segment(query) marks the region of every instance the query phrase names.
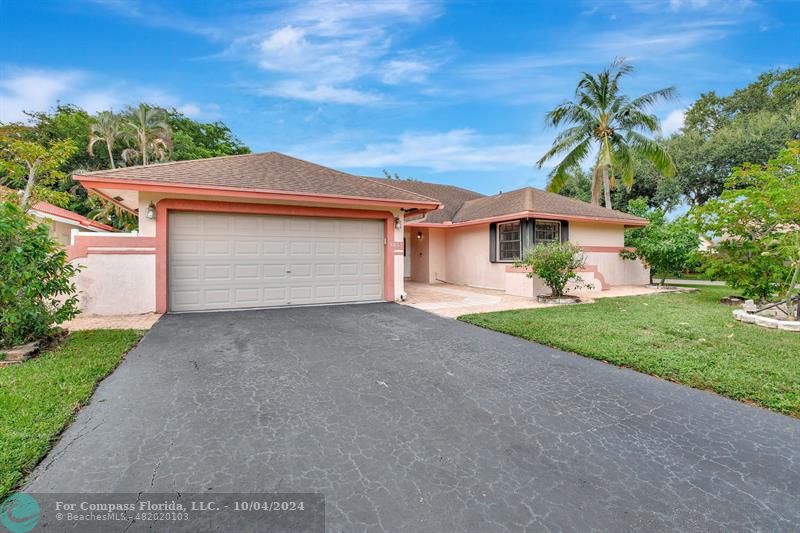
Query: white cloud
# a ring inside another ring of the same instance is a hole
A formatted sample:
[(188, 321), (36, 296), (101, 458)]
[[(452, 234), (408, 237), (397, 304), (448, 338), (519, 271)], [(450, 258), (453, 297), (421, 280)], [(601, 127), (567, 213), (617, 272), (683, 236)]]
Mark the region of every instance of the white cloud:
[(47, 111), (54, 107), (59, 101), (64, 104), (75, 104), (91, 114), (105, 110), (120, 111), (126, 106), (143, 102), (174, 108), (193, 118), (215, 119), (219, 116), (218, 107), (213, 104), (200, 104), (185, 100), (161, 89), (147, 86), (137, 86), (85, 72), (69, 70), (15, 69), (6, 69), (12, 75), (0, 80), (0, 122), (26, 121), (28, 117), (22, 111)]
[(386, 62), (383, 67), (382, 81), (387, 84), (416, 83), (423, 83), (427, 80), (427, 76), (433, 68), (430, 64), (424, 62), (419, 60), (404, 60), (398, 59)]
[(380, 102), (382, 98), (380, 94), (376, 93), (360, 91), (352, 88), (320, 84), (308, 84), (302, 81), (288, 80), (276, 83), (259, 91), (261, 94), (293, 99), (315, 102), (324, 102), (342, 104), (370, 105)]
[[(407, 132), (394, 139), (367, 144), (361, 149), (355, 151), (335, 150), (314, 154), (311, 159), (336, 167), (372, 167), (377, 168), (399, 166), (428, 168), (435, 171), (474, 170), (494, 170), (533, 167), (537, 157), (545, 148), (542, 144), (533, 142), (521, 142), (506, 138), (484, 135), (470, 129), (456, 129), (445, 132)], [(298, 147), (300, 152), (308, 152), (308, 146)]]
[(686, 109), (676, 109), (671, 111), (661, 123), (662, 135), (666, 137), (680, 130), (684, 125)]
[(285, 98), (321, 102), (356, 104), (371, 104), (384, 99), (378, 95), (361, 91), (355, 87), (356, 83), (367, 81), (381, 81), (387, 84), (395, 84), (404, 81), (423, 84), (434, 65), (393, 51), (393, 37), (403, 25), (415, 24), (434, 16), (437, 10), (437, 4), (423, 0), (395, 0), (383, 2), (364, 2), (344, 3), (332, 0), (318, 0), (312, 2), (296, 4), (258, 20), (257, 26), (241, 30), (245, 35), (234, 39), (226, 55), (250, 57), (261, 69), (275, 76), (264, 93)]
[(55, 105), (57, 100), (72, 91), (84, 77), (81, 72), (73, 71), (25, 70), (16, 72), (7, 78), (0, 80), (0, 121), (5, 122), (24, 121), (28, 118), (22, 111), (44, 111)]

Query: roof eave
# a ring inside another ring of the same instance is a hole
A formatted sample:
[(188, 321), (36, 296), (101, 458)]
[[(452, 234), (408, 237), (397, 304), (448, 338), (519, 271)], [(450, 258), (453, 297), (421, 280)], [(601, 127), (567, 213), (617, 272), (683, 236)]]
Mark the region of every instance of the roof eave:
[(203, 196), (221, 196), (253, 198), (273, 200), (313, 201), (324, 203), (414, 208), (426, 210), (436, 210), (441, 206), (440, 202), (402, 199), (386, 199), (356, 196), (295, 192), (275, 190), (169, 183), (115, 178), (110, 179), (95, 175), (77, 175), (73, 177), (87, 189), (95, 191), (102, 188), (185, 194), (193, 194)]
[(647, 220), (618, 219), (614, 218), (576, 215), (567, 215), (563, 214), (526, 211), (514, 213), (458, 222), (431, 223), (423, 222), (410, 222), (405, 225), (412, 227), (441, 227), (445, 228), (460, 227), (525, 218), (536, 218), (571, 221), (578, 222), (591, 222), (605, 224), (622, 225), (628, 227), (643, 227), (649, 224)]

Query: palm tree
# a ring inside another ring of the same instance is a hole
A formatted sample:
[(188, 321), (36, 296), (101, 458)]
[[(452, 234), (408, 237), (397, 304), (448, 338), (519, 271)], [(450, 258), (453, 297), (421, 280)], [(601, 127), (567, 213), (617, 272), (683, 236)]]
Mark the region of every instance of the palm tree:
[(99, 142), (104, 142), (106, 146), (110, 163), (110, 168), (114, 170), (115, 166), (113, 151), (113, 147), (117, 139), (123, 136), (122, 124), (119, 117), (110, 111), (99, 112), (90, 125), (90, 130), (88, 146), (88, 151), (91, 156), (94, 156), (94, 145)]
[(143, 165), (147, 165), (150, 161), (149, 155), (158, 160), (164, 160), (172, 148), (172, 130), (167, 121), (166, 110), (141, 103), (137, 108), (133, 109), (124, 124), (128, 141), (133, 146), (124, 150), (122, 154), (123, 158), (126, 162), (132, 159), (140, 159)]
[(632, 67), (623, 60), (618, 59), (609, 67), (595, 75), (584, 73), (576, 88), (574, 100), (564, 102), (547, 114), (546, 122), (550, 127), (569, 126), (557, 135), (551, 148), (536, 162), (540, 169), (545, 162), (559, 155), (565, 154), (550, 174), (548, 190), (558, 192), (570, 179), (570, 173), (596, 151), (592, 181), (592, 204), (600, 205), (601, 189), (604, 193), (605, 207), (612, 209), (610, 191), (615, 186), (618, 175), (629, 191), (633, 184), (636, 158), (648, 159), (665, 176), (674, 176), (676, 169), (671, 157), (661, 145), (646, 135), (660, 132), (659, 121), (655, 115), (648, 113), (649, 108), (658, 101), (672, 99), (676, 93), (674, 86), (645, 94), (632, 100), (620, 92), (619, 80), (633, 71)]

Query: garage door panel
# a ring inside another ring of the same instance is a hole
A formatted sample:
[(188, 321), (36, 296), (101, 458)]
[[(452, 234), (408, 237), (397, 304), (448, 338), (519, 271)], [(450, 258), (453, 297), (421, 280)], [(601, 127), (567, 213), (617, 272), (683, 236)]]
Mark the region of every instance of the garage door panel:
[(264, 264), (262, 268), (263, 272), (263, 279), (268, 280), (279, 280), (287, 278), (287, 270), (289, 269), (288, 265), (284, 264)]
[(312, 256), (314, 253), (314, 243), (309, 241), (305, 242), (299, 242), (295, 241), (289, 243), (289, 254), (294, 257), (295, 256)]
[(330, 263), (324, 264), (316, 264), (314, 273), (317, 278), (324, 277), (337, 277), (337, 265), (334, 263)]
[(383, 222), (379, 220), (359, 220), (274, 216), (198, 213), (171, 213), (169, 243), (169, 297), (171, 311), (187, 311), (377, 300), (383, 297)]
[(206, 264), (203, 270), (204, 280), (208, 281), (231, 280), (231, 273), (232, 265), (226, 264), (220, 265), (210, 264)]
[(204, 235), (216, 235), (227, 236), (231, 234), (234, 229), (232, 226), (232, 217), (228, 216), (218, 216), (214, 217), (203, 218), (201, 225)]
[(288, 249), (288, 241), (266, 240), (268, 241), (262, 241), (262, 252), (264, 256), (274, 256), (283, 257), (287, 253)]
[(232, 247), (233, 243), (227, 240), (216, 239), (214, 240), (209, 239), (204, 241), (203, 251), (206, 256), (222, 256), (227, 257), (231, 255)]
[(239, 256), (257, 256), (261, 255), (260, 240), (252, 240), (236, 239), (234, 243), (234, 255)]
[(182, 239), (177, 239), (173, 242), (170, 250), (170, 254), (175, 257), (183, 255), (198, 256), (203, 254), (203, 241), (198, 239), (192, 239), (180, 238)]

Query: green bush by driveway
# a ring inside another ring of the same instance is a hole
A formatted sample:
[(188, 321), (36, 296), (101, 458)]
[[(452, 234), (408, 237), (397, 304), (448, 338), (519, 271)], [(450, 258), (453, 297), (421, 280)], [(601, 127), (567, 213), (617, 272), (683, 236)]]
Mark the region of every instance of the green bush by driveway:
[(134, 330), (93, 330), (73, 333), (61, 346), (30, 361), (0, 369), (0, 501), (17, 486), (50, 449), (58, 435), (71, 422), (76, 411), (89, 400), (98, 382), (110, 373), (118, 364), (124, 355), (141, 337), (141, 333)]
[(711, 390), (734, 399), (755, 403), (800, 418), (800, 335), (736, 322), (731, 315), (732, 307), (718, 303), (720, 298), (731, 293), (731, 289), (724, 287), (704, 287), (699, 292), (601, 299), (592, 304), (521, 310), (461, 316), (460, 320), (657, 376), (697, 388)]

